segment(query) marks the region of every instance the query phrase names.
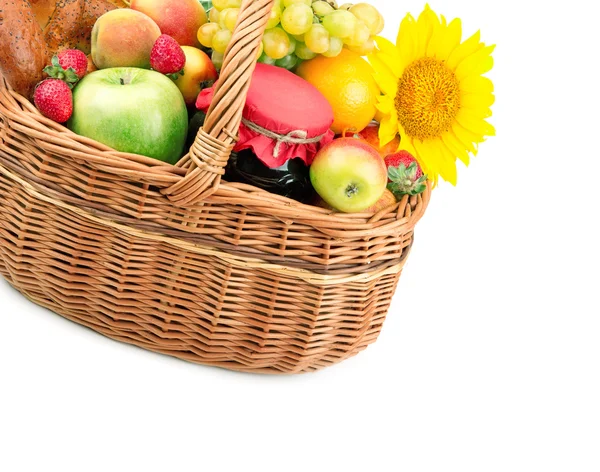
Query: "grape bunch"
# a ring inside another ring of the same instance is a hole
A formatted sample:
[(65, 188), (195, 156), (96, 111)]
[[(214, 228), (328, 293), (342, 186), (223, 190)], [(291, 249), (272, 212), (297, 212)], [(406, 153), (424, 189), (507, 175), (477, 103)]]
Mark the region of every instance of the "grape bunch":
[[(363, 56), (372, 52), (375, 46), (374, 37), (384, 29), (384, 19), (377, 9), (368, 3), (346, 4), (338, 6), (336, 0), (324, 1), (302, 0), (275, 0), (258, 55), (258, 61), (292, 70), (301, 62), (322, 55), (328, 57), (336, 57), (344, 47)], [(240, 10), (241, 0), (213, 0), (209, 15), (209, 21), (198, 30), (198, 40), (204, 47), (212, 50), (212, 60), (218, 70), (222, 66), (223, 56), (230, 41)]]

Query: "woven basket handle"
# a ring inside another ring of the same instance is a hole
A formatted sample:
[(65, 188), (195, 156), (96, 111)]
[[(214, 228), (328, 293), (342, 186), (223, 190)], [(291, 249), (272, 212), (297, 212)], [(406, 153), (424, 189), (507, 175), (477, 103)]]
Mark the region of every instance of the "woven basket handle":
[(162, 191), (174, 204), (181, 207), (193, 205), (212, 195), (218, 189), (232, 149), (235, 144), (245, 102), (263, 34), (275, 0), (243, 0), (238, 19), (230, 44), (226, 52), (219, 79), (215, 85), (214, 96), (203, 127), (199, 131), (188, 155), (179, 161), (177, 167), (187, 168), (187, 174), (178, 182)]

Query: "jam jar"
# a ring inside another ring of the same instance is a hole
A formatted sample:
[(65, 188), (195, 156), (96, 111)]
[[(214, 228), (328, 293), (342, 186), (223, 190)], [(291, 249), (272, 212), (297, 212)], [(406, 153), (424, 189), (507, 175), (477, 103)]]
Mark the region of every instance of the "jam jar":
[(266, 165), (248, 148), (237, 153), (233, 152), (230, 157), (224, 178), (227, 181), (244, 183), (249, 184), (267, 191), (305, 203), (310, 203), (316, 195), (310, 180), (309, 167), (301, 158), (296, 157), (289, 159), (281, 166), (277, 168), (271, 168)]
[[(239, 130), (239, 139), (235, 146), (226, 169), (225, 180), (250, 184), (264, 190), (306, 203), (313, 199), (314, 191), (310, 182), (309, 169), (318, 151), (333, 140), (335, 134), (329, 129), (334, 119), (332, 108), (323, 95), (311, 84), (285, 69), (270, 65), (258, 63), (252, 76)], [(198, 110), (206, 112), (210, 105), (214, 92), (212, 87), (201, 92), (196, 103)]]

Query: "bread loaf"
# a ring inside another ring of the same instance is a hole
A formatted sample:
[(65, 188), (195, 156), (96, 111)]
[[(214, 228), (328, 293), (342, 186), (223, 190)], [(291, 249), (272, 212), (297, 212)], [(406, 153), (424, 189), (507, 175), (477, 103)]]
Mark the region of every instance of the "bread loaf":
[(44, 30), (44, 38), (52, 55), (62, 49), (74, 47), (75, 38), (78, 34), (82, 24), (85, 4), (84, 0), (57, 0), (55, 8)]
[[(34, 10), (38, 16), (38, 22), (44, 25), (44, 37), (52, 54), (62, 49), (76, 48), (82, 50), (85, 54), (89, 54), (91, 50), (91, 32), (97, 19), (105, 13), (117, 8), (116, 4), (121, 4), (120, 0), (37, 0), (38, 5), (34, 5)], [(51, 1), (55, 5), (47, 18), (49, 10), (48, 5)]]
[(0, 0), (0, 71), (12, 88), (23, 96), (30, 98), (36, 85), (43, 77), (43, 68), (49, 63), (50, 55), (41, 28), (34, 15), (31, 4), (28, 0)]
[(33, 12), (42, 30), (45, 28), (55, 10), (56, 6), (57, 0), (29, 0), (32, 6)]

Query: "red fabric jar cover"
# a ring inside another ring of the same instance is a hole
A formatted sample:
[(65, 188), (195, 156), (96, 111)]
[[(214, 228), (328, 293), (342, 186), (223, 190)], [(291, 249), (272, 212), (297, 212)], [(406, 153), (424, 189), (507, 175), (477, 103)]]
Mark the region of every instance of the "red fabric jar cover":
[[(334, 120), (333, 110), (322, 94), (311, 84), (287, 70), (274, 66), (258, 63), (252, 78), (239, 131), (239, 140), (234, 149), (235, 153), (250, 148), (259, 159), (270, 168), (278, 168), (290, 159), (299, 157), (309, 166), (312, 162), (317, 152), (324, 146), (333, 140), (334, 134), (330, 127)], [(196, 103), (198, 110), (207, 111), (213, 97), (213, 87), (201, 91)]]

